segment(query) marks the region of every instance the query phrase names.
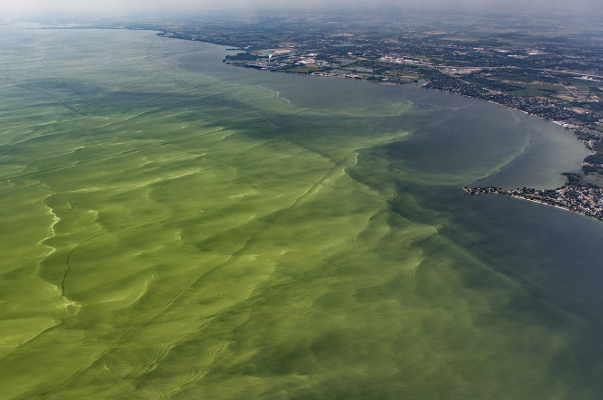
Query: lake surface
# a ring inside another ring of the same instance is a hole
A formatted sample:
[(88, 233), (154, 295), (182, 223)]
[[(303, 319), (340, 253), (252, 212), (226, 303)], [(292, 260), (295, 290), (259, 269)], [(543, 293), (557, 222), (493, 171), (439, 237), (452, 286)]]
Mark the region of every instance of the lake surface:
[(560, 173), (579, 170), (586, 151), (571, 133), (549, 122), (485, 102), (408, 86), (392, 87), (351, 80), (247, 70), (223, 64), (225, 47), (161, 38), (151, 32), (108, 30), (34, 30), (4, 25), (0, 39), (0, 233), (3, 258), (0, 264), (0, 399), (164, 398), (183, 399), (600, 399), (602, 395), (603, 224), (593, 219), (513, 198), (466, 195), (464, 185), (553, 188), (564, 183)]

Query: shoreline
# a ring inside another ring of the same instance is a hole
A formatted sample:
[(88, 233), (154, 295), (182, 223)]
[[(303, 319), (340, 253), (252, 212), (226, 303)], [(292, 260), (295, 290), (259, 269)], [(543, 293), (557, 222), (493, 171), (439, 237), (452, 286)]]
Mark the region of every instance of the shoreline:
[(508, 190), (491, 186), (478, 188), (470, 187), (463, 187), (464, 191), (472, 195), (483, 195), (493, 193), (499, 195), (517, 198), (561, 209), (603, 221), (603, 189), (593, 186), (589, 187), (575, 186), (570, 184), (566, 184), (560, 188), (552, 190), (536, 190), (527, 188)]
[[(544, 121), (549, 121), (573, 133), (577, 140), (581, 141), (590, 154), (582, 160), (582, 174), (563, 173), (567, 179), (565, 185), (553, 190), (541, 190), (524, 188), (511, 190), (489, 187), (484, 188), (462, 187), (467, 193), (480, 195), (490, 193), (509, 196), (561, 209), (603, 221), (603, 189), (583, 180), (587, 175), (585, 168), (590, 168), (590, 171), (603, 176), (603, 164), (589, 162), (589, 157), (598, 157), (603, 153), (594, 147), (603, 141), (603, 133), (591, 128), (566, 122), (523, 109), (519, 105), (526, 107), (524, 102), (515, 106), (488, 97), (492, 96), (502, 96), (502, 100), (515, 99), (512, 96), (494, 92), (486, 89), (485, 93), (475, 96), (453, 90), (448, 90), (431, 85), (432, 81), (428, 81), (419, 84), (415, 82), (414, 86), (421, 89), (445, 92), (476, 100), (480, 100), (536, 117)], [(364, 79), (356, 74), (330, 74), (326, 71), (314, 72), (306, 72), (286, 71), (255, 68), (265, 71), (319, 76), (327, 78), (341, 78), (359, 80), (365, 80), (370, 83), (382, 84), (393, 83), (389, 81)], [(252, 68), (247, 65), (227, 62), (225, 58), (224, 62), (235, 67)], [(397, 82), (396, 85), (410, 85), (414, 82), (402, 83)], [(206, 43), (212, 42), (202, 41)]]
[[(487, 187), (478, 188), (470, 187), (463, 187), (466, 193), (479, 195), (493, 193), (517, 198), (579, 214), (588, 217), (603, 221), (603, 189), (581, 179), (587, 174), (579, 175), (575, 173), (563, 173), (568, 179), (564, 185), (554, 190), (541, 190), (524, 188), (520, 189), (506, 190), (501, 188)], [(603, 139), (603, 132), (599, 132), (593, 129), (571, 124), (556, 120), (493, 100), (428, 86), (430, 82), (415, 84), (417, 88), (449, 93), (494, 104), (551, 122), (573, 133), (577, 140), (581, 141), (592, 157), (602, 153), (593, 147)], [(266, 71), (309, 75), (329, 78), (333, 77), (360, 80), (365, 80), (357, 75), (344, 74), (340, 75), (313, 72), (307, 73), (265, 70)], [(392, 82), (366, 80), (369, 83), (384, 84)], [(594, 166), (587, 161), (588, 155), (582, 162), (583, 167), (589, 165)], [(236, 67), (248, 68), (243, 65), (227, 63)], [(409, 85), (413, 82), (407, 83), (398, 83), (395, 85)], [(587, 137), (581, 137), (581, 133), (587, 133)]]
[[(464, 93), (459, 88), (449, 87), (436, 87), (434, 80), (413, 85), (418, 88), (450, 93), (477, 100), (481, 100), (552, 122), (574, 133), (577, 139), (581, 141), (590, 154), (582, 162), (582, 174), (562, 173), (569, 179), (564, 185), (554, 190), (539, 190), (526, 188), (510, 190), (491, 187), (481, 188), (463, 187), (467, 193), (480, 195), (490, 193), (509, 196), (551, 206), (597, 219), (603, 222), (603, 189), (583, 180), (591, 172), (603, 176), (603, 163), (593, 162), (588, 157), (603, 156), (603, 153), (594, 147), (603, 141), (603, 133), (594, 129), (566, 122), (523, 109), (519, 106), (529, 107), (529, 103), (518, 103), (517, 107), (489, 97), (500, 97), (504, 100), (514, 100), (522, 98), (504, 94), (487, 89), (475, 96)], [(379, 80), (363, 79), (359, 74), (330, 74), (325, 71), (300, 72), (296, 71), (286, 71), (254, 67), (238, 63), (230, 63), (226, 57), (222, 62), (235, 67), (259, 69), (265, 71), (320, 76), (327, 78), (333, 77), (360, 80), (365, 80), (370, 83), (384, 84), (393, 82), (385, 80)], [(205, 40), (194, 40), (170, 36), (161, 31), (156, 34), (161, 37), (191, 41), (197, 41), (210, 44), (218, 44)], [(410, 85), (414, 82), (402, 83), (397, 81), (396, 85)], [(230, 50), (234, 50), (231, 45)]]

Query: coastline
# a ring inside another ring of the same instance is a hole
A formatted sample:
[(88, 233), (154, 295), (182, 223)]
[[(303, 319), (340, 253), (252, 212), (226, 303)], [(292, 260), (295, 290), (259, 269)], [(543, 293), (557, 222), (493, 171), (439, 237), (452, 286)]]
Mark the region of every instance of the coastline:
[[(553, 190), (539, 190), (526, 188), (510, 190), (500, 188), (488, 187), (481, 188), (477, 187), (463, 187), (466, 193), (479, 195), (490, 193), (509, 196), (526, 200), (536, 203), (550, 206), (603, 221), (603, 189), (583, 180), (583, 175), (572, 173), (564, 173), (567, 179), (565, 185)], [(574, 133), (577, 139), (581, 140), (590, 155), (585, 158), (582, 163), (582, 167), (601, 168), (588, 162), (588, 157), (595, 157), (602, 153), (595, 149), (595, 145), (603, 140), (603, 133), (590, 128), (570, 124), (556, 120), (534, 113), (493, 100), (447, 90), (443, 90), (427, 86), (430, 82), (415, 85), (415, 87), (423, 89), (451, 93), (476, 100), (481, 100), (533, 116), (545, 121), (550, 121)], [(312, 72), (306, 75), (352, 79), (363, 79), (357, 75), (332, 75), (321, 72)], [(384, 84), (392, 82), (367, 80), (371, 83)], [(281, 72), (300, 74), (299, 73), (286, 71)], [(233, 66), (243, 67), (245, 66), (234, 64)], [(407, 85), (412, 83), (407, 83), (399, 85)]]
[[(417, 83), (415, 87), (451, 93), (470, 98), (495, 104), (552, 122), (574, 133), (590, 153), (582, 162), (582, 174), (563, 173), (568, 179), (564, 185), (554, 190), (541, 190), (524, 188), (511, 190), (489, 187), (482, 188), (470, 187), (463, 188), (467, 193), (480, 195), (490, 193), (515, 197), (541, 204), (548, 205), (597, 219), (603, 222), (603, 189), (585, 180), (589, 172), (599, 175), (603, 175), (603, 152), (599, 150), (597, 145), (603, 143), (603, 132), (584, 126), (569, 123), (562, 120), (552, 118), (541, 111), (543, 102), (528, 98), (521, 102), (516, 97), (487, 89), (479, 91), (470, 91), (476, 95), (464, 93), (461, 87), (456, 86), (438, 86), (441, 82), (431, 81)], [(222, 62), (237, 67), (258, 69), (271, 72), (279, 72), (351, 79), (366, 80), (371, 83), (386, 84), (394, 83), (387, 80), (363, 79), (359, 74), (330, 74), (326, 71), (303, 72), (287, 70), (276, 70), (237, 63), (232, 63), (225, 58)], [(192, 40), (184, 38), (167, 36), (164, 32), (158, 32), (157, 36), (185, 40)], [(396, 85), (409, 85), (413, 82), (403, 83), (396, 82)], [(193, 40), (213, 44), (210, 40)], [(461, 85), (465, 82), (460, 80)]]

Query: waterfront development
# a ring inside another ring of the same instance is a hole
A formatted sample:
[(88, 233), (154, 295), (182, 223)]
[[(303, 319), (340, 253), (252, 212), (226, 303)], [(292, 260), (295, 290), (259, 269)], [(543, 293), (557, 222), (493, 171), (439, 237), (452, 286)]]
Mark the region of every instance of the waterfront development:
[(481, 187), (477, 188), (467, 187), (462, 188), (468, 193), (477, 195), (492, 193), (521, 198), (543, 204), (549, 205), (595, 218), (599, 220), (603, 220), (603, 201), (602, 203), (603, 192), (601, 188), (596, 187), (592, 187), (577, 186), (569, 184), (555, 190), (539, 190), (528, 188), (509, 190), (493, 187)]
[(3, 258), (0, 267), (0, 383), (2, 399), (146, 399), (150, 398), (273, 399), (484, 399), (599, 399), (603, 393), (602, 290), (603, 228), (598, 220), (503, 196), (468, 196), (461, 188), (470, 186), (559, 188), (566, 181), (561, 172), (579, 173), (588, 151), (570, 131), (550, 122), (488, 102), (416, 87), (376, 85), (362, 80), (273, 73), (228, 65), (222, 60), (239, 52), (207, 43), (161, 37), (150, 31), (25, 29), (32, 26), (0, 27), (0, 99), (2, 131), (0, 138), (0, 233)]

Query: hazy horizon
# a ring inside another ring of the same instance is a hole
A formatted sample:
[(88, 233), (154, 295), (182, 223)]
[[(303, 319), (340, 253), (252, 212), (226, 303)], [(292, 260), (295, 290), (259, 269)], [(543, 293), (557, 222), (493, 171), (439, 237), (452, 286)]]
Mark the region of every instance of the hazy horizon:
[(71, 15), (106, 17), (140, 14), (151, 16), (160, 13), (178, 14), (183, 13), (201, 13), (214, 10), (224, 11), (233, 10), (243, 11), (257, 9), (299, 10), (317, 9), (361, 8), (382, 9), (411, 7), (430, 9), (457, 9), (463, 11), (505, 11), (510, 12), (527, 10), (547, 12), (563, 12), (597, 14), (603, 13), (603, 5), (597, 0), (579, 0), (571, 2), (564, 0), (511, 0), (503, 2), (496, 0), (477, 1), (473, 0), (406, 0), (402, 1), (390, 0), (377, 0), (370, 3), (359, 1), (331, 0), (327, 1), (311, 0), (303, 2), (268, 0), (223, 0), (218, 4), (208, 1), (178, 0), (168, 3), (157, 0), (146, 1), (142, 0), (122, 0), (90, 1), (60, 0), (50, 3), (43, 0), (25, 0), (17, 3), (4, 4), (0, 2), (0, 15), (3, 19), (15, 17), (33, 17)]

